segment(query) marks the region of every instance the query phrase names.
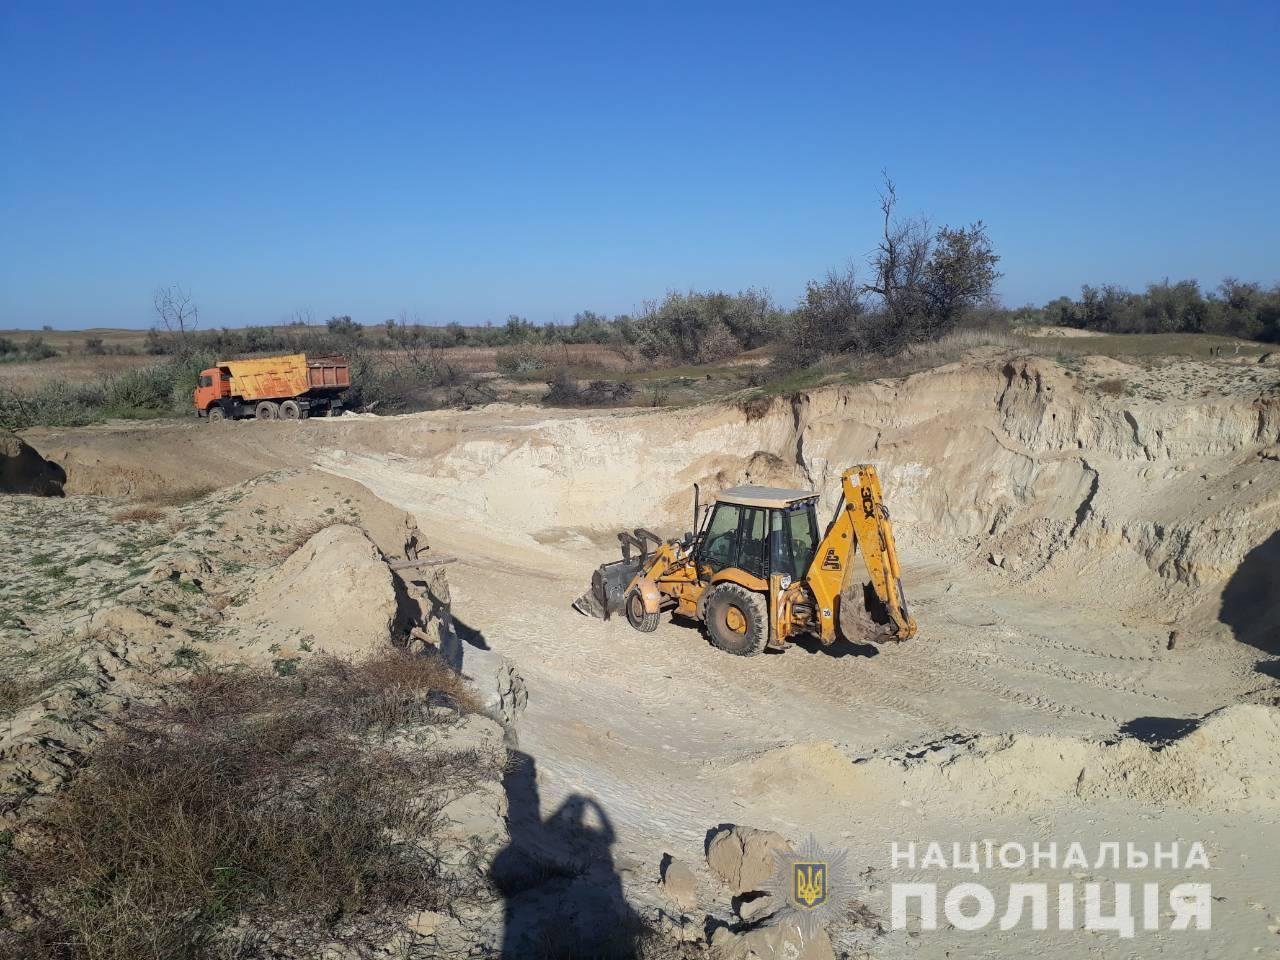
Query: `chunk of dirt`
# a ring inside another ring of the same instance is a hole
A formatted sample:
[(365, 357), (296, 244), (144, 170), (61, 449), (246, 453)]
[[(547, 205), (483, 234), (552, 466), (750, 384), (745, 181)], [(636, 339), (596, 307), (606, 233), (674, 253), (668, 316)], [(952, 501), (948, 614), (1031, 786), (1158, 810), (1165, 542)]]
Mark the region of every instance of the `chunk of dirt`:
[(775, 832), (734, 825), (722, 828), (709, 841), (706, 856), (708, 865), (727, 884), (735, 895), (760, 890), (775, 870), (774, 852), (791, 851), (791, 846), (783, 836)]
[(681, 860), (668, 857), (662, 873), (662, 889), (667, 898), (684, 913), (694, 910), (698, 904), (696, 877), (691, 868)]

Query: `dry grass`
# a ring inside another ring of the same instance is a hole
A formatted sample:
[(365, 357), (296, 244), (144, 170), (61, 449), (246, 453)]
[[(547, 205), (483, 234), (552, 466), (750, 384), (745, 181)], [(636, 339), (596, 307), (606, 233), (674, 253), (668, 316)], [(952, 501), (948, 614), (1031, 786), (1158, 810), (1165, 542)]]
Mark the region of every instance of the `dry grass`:
[(88, 670), (75, 653), (64, 650), (42, 652), (10, 652), (0, 655), (0, 717), (9, 717), (18, 711), (35, 703), (61, 685), (83, 679)]
[(1030, 337), (1029, 342), (1039, 355), (1074, 357), (1096, 355), (1125, 359), (1139, 360), (1180, 356), (1203, 360), (1212, 360), (1219, 356), (1223, 359), (1241, 358), (1254, 359), (1275, 348), (1271, 345), (1210, 334), (1180, 333), (1108, 334), (1085, 337)]
[(1115, 396), (1121, 396), (1126, 394), (1129, 389), (1127, 381), (1123, 379), (1116, 378), (1099, 381), (1096, 385), (1096, 389), (1102, 393)]
[(315, 535), (328, 527), (349, 523), (350, 521), (341, 517), (332, 517), (318, 518), (303, 524), (289, 533), (287, 537), (273, 551), (275, 558), (279, 560), (285, 560), (303, 546)]
[(396, 731), (444, 721), (441, 703), (466, 710), (471, 704), (457, 677), (438, 661), (395, 653), (358, 664), (327, 659), (285, 678), (264, 670), (197, 674), (177, 690), (171, 705), (140, 712), (100, 744), (84, 771), (0, 857), (0, 875), (16, 892), (28, 918), (0, 936), (0, 953), (34, 959), (135, 960), (139, 957), (201, 958), (221, 955), (220, 934), (237, 921), (274, 925), (272, 934), (307, 943), (321, 943), (338, 922), (369, 933), (382, 930), (404, 911), (443, 909), (463, 889), (442, 870), (434, 848), (442, 807), (450, 798), (473, 787), (479, 775), (495, 776), (497, 760), (463, 753), (446, 756), (387, 742)]
[(6, 336), (12, 339), (25, 340), (33, 336), (37, 336), (63, 353), (85, 352), (85, 340), (90, 337), (100, 339), (105, 347), (113, 349), (121, 348), (143, 350), (146, 344), (147, 329), (101, 328), (87, 328), (80, 330), (0, 330), (0, 336)]
[[(152, 356), (128, 356), (62, 355), (38, 361), (6, 364), (0, 367), (0, 380), (9, 387), (25, 393), (53, 381), (58, 381), (73, 385), (80, 385), (99, 382), (105, 377), (114, 377), (132, 370), (156, 365), (159, 358)], [(52, 334), (40, 334), (48, 341)]]
[(115, 512), (112, 516), (112, 520), (119, 523), (144, 522), (156, 522), (164, 518), (164, 512), (156, 507), (142, 506), (136, 506)]
[(220, 489), (219, 485), (209, 484), (200, 484), (187, 486), (157, 489), (147, 494), (144, 501), (149, 505), (169, 507), (180, 507), (204, 498)]
[(624, 348), (595, 344), (566, 344), (495, 347), (454, 347), (441, 350), (442, 358), (462, 371), (470, 373), (492, 373), (498, 371), (498, 355), (515, 350), (538, 353), (548, 367), (559, 366), (592, 372), (618, 372), (639, 369), (643, 364), (629, 359)]
[(772, 408), (774, 400), (773, 396), (755, 395), (741, 398), (737, 401), (736, 405), (746, 416), (748, 423), (764, 418)]
[(1030, 339), (1019, 334), (978, 328), (960, 328), (936, 340), (912, 345), (902, 355), (903, 361), (909, 363), (922, 363), (928, 365), (939, 365), (959, 360), (970, 350), (986, 347), (995, 347), (1003, 349), (1027, 348), (1031, 343)]

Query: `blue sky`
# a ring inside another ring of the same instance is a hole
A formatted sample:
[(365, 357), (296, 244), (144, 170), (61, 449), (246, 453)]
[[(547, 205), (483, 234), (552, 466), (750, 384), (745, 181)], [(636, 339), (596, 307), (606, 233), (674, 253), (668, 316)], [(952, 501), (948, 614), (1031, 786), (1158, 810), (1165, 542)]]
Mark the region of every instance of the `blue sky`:
[(8, 2), (0, 13), (0, 327), (149, 326), (152, 289), (175, 280), (193, 291), (206, 326), (280, 322), (296, 310), (376, 322), (404, 312), (425, 322), (502, 322), (509, 313), (565, 322), (578, 310), (625, 312), (669, 289), (764, 287), (791, 303), (809, 278), (868, 254), (876, 241), (878, 172), (886, 167), (897, 181), (903, 210), (949, 224), (984, 218), (1003, 261), (1002, 298), (1011, 305), (1077, 292), (1080, 284), (1195, 277), (1210, 287), (1229, 274), (1270, 283), (1280, 279), (1280, 4), (975, 4), (729, 3), (209, 4)]

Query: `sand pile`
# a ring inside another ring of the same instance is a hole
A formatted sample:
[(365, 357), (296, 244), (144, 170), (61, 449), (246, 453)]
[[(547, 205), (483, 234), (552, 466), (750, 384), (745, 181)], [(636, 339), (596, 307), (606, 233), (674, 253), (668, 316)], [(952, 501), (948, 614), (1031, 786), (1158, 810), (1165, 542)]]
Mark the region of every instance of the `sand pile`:
[(1228, 811), (1280, 810), (1280, 708), (1239, 703), (1210, 714), (1191, 732), (1167, 745), (1151, 745), (1129, 737), (1111, 743), (1070, 737), (1010, 735), (952, 739), (898, 756), (851, 760), (833, 744), (824, 742), (790, 745), (727, 766), (721, 772), (735, 795), (745, 797), (802, 797), (811, 802), (899, 805), (903, 801), (922, 807), (1016, 810), (1064, 802), (1124, 800), (1150, 806), (1186, 806)]
[(316, 532), (273, 573), (257, 585), (242, 604), (230, 609), (224, 625), (237, 640), (235, 659), (264, 659), (282, 662), (312, 653), (349, 657), (367, 654), (390, 642), (397, 604), (392, 575), (376, 546), (358, 527), (339, 523)]

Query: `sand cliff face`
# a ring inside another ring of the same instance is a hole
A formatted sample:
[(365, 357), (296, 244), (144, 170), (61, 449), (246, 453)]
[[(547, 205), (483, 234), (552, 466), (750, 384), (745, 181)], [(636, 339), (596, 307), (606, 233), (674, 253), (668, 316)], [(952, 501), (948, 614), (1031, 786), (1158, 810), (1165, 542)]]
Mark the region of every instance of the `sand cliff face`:
[(1179, 587), (1211, 588), (1225, 582), (1251, 550), (1280, 525), (1280, 471), (1268, 457), (1280, 437), (1280, 398), (1273, 393), (1160, 400), (1108, 396), (1083, 389), (1079, 379), (1050, 361), (1025, 360), (986, 370), (939, 370), (887, 387), (849, 388), (795, 401), (797, 463), (819, 488), (829, 490), (839, 469), (859, 452), (882, 466), (896, 517), (929, 538), (956, 540), (1014, 558), (1019, 575), (1090, 572), (1093, 578), (1138, 589), (1143, 598)]
[[(716, 408), (561, 416), (530, 413), (496, 422), (481, 412), (456, 416), (447, 430), (427, 419), (405, 418), (397, 425), (391, 458), (377, 438), (388, 426), (369, 423), (343, 430), (341, 448), (322, 451), (321, 464), (384, 488), (394, 499), (425, 498), (504, 536), (540, 540), (581, 533), (591, 537), (642, 523), (674, 533), (690, 526), (691, 484), (701, 483), (704, 495), (745, 480), (819, 489), (824, 511), (833, 508), (842, 469), (857, 462), (878, 464), (904, 552), (963, 560), (996, 555), (1008, 576), (1048, 591), (1070, 577), (1072, 592), (1107, 594), (1117, 606), (1172, 602), (1171, 616), (1213, 599), (1254, 550), (1280, 527), (1280, 399), (1273, 370), (1262, 377), (1249, 367), (1182, 363), (1162, 380), (1104, 358), (1072, 370), (1046, 359), (958, 363), (901, 380), (831, 388), (776, 400), (763, 411)], [(1118, 372), (1132, 374), (1132, 391), (1122, 395), (1097, 391), (1098, 378)]]

